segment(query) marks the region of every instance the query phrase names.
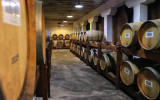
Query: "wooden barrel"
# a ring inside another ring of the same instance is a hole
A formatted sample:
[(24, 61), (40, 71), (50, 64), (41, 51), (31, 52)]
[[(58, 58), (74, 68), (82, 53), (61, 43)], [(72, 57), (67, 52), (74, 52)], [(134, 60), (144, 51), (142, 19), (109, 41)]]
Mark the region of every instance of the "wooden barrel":
[(69, 40), (70, 39), (70, 35), (68, 34), (66, 34), (65, 37), (66, 40)]
[(63, 35), (61, 33), (59, 36), (59, 40), (63, 40)]
[(85, 48), (83, 46), (81, 52), (81, 57), (84, 57)]
[(66, 42), (65, 45), (65, 47), (70, 47), (70, 43), (68, 42)]
[(81, 32), (80, 39), (80, 41), (83, 41), (84, 33), (85, 32)]
[(144, 69), (140, 70), (140, 71), (137, 77), (137, 81), (138, 87), (140, 91), (147, 99), (151, 99), (151, 100), (155, 99), (160, 96), (160, 68), (159, 70), (160, 65), (157, 65), (153, 67), (145, 67)]
[(57, 34), (53, 34), (52, 36), (53, 40), (57, 40), (58, 37)]
[(85, 32), (87, 33), (84, 35), (84, 41), (102, 41), (103, 37), (103, 32), (96, 30), (90, 30)]
[(80, 47), (81, 46), (77, 45), (77, 54), (81, 55), (80, 54)]
[(76, 40), (76, 33), (73, 33), (73, 40)]
[[(110, 52), (112, 53), (107, 54), (109, 53), (104, 53), (100, 61), (100, 66), (102, 70), (106, 70), (115, 71), (116, 70), (117, 62), (117, 52)], [(127, 55), (123, 54), (122, 55), (122, 61), (124, 61), (128, 60), (128, 59)]]
[(139, 44), (145, 49), (148, 50), (158, 49), (160, 46), (160, 20), (152, 20), (148, 21), (142, 24), (142, 25), (139, 30), (138, 37)]
[(140, 26), (144, 23), (142, 22), (137, 23), (139, 22), (135, 23), (126, 23), (122, 28), (120, 34), (120, 38), (121, 44), (125, 47), (133, 46), (134, 45), (138, 43), (138, 34)]
[(35, 13), (36, 17), (35, 15), (36, 21), (36, 39), (37, 37), (36, 42), (37, 53), (36, 51), (37, 55), (37, 65), (45, 64), (45, 57), (46, 59), (45, 53), (46, 55), (45, 49), (46, 51), (45, 47), (46, 43), (45, 36), (45, 26), (44, 17), (44, 13), (42, 9), (42, 2), (37, 1), (35, 4)]
[(72, 42), (70, 45), (70, 50), (72, 50), (73, 46)]
[(144, 68), (145, 66), (149, 66), (154, 64), (156, 62), (152, 62), (148, 60), (142, 59), (133, 59), (129, 61), (124, 61), (120, 67), (120, 76), (122, 81), (125, 85), (129, 85), (136, 84), (137, 83), (136, 79), (137, 81), (137, 74), (139, 73), (140, 69)]
[(93, 55), (93, 60), (95, 67), (98, 63), (98, 51), (95, 51)]
[(93, 62), (94, 51), (95, 53), (97, 51), (97, 49), (91, 49), (88, 56), (88, 59), (90, 63)]
[[(0, 99), (3, 100), (19, 100), (17, 99), (24, 100), (30, 100), (33, 98), (35, 86), (36, 63), (36, 43), (35, 22), (35, 16), (34, 18), (35, 13), (33, 9), (35, 9), (34, 6), (34, 0), (20, 0), (12, 1), (4, 0), (0, 0), (1, 3), (0, 8), (0, 31), (1, 29), (0, 38), (0, 45), (3, 46), (0, 50), (0, 55), (4, 57), (0, 57)], [(11, 3), (15, 4), (15, 6), (11, 5)]]

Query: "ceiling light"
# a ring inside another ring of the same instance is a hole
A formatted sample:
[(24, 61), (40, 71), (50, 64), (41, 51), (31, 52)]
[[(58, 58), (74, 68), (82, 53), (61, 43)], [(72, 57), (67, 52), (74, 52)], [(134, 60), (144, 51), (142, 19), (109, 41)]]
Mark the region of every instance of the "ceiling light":
[(60, 24), (60, 26), (64, 26), (64, 24)]
[(69, 22), (66, 20), (62, 21), (65, 22)]
[(72, 18), (73, 16), (72, 15), (68, 15), (67, 17)]
[(75, 6), (75, 8), (83, 8), (83, 6), (84, 5), (80, 4), (79, 0)]

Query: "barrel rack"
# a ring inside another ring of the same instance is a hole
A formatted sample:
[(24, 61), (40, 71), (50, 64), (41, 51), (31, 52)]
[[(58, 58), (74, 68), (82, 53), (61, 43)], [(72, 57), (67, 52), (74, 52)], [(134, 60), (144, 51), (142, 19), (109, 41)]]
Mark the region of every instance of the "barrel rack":
[(50, 97), (50, 86), (51, 70), (51, 64), (52, 48), (52, 39), (51, 41), (46, 43), (46, 63), (41, 65), (37, 65), (36, 78), (36, 86), (35, 95), (38, 97), (43, 97), (43, 100), (48, 100), (48, 97)]
[[(114, 84), (115, 84), (117, 89), (120, 89), (119, 78), (119, 70), (121, 62), (120, 59), (121, 61), (119, 54), (121, 50), (119, 50), (120, 48), (120, 46), (116, 44), (114, 44), (107, 42), (90, 42), (92, 41), (87, 42), (74, 40), (71, 40), (71, 43), (75, 44), (77, 48), (77, 45), (80, 45), (80, 55), (81, 55), (82, 46), (86, 47), (87, 49), (87, 57), (88, 59), (89, 50), (92, 48), (97, 48), (98, 50), (98, 63), (96, 67), (94, 64), (88, 62), (90, 61), (84, 59), (73, 51), (71, 49), (70, 51), (80, 58), (82, 60), (88, 65), (90, 66), (98, 72), (98, 74), (100, 74), (104, 76), (104, 77), (108, 79)], [(100, 69), (99, 63), (102, 56), (102, 54), (101, 49), (105, 49), (110, 50), (117, 52), (118, 52), (117, 61), (118, 61), (117, 64), (118, 62), (117, 67), (116, 74), (112, 73), (114, 72), (105, 71), (107, 72), (102, 72)]]
[[(67, 43), (64, 41), (69, 41), (69, 39), (52, 39), (52, 42), (57, 41), (63, 41), (64, 44)], [(67, 45), (67, 47), (64, 45), (63, 44), (62, 48), (57, 48), (59, 49), (69, 49), (70, 45), (69, 48)], [(53, 47), (52, 45), (52, 49), (56, 49), (56, 47)]]
[[(126, 48), (122, 46), (118, 43), (102, 42), (93, 42), (89, 41), (87, 42), (75, 40), (71, 40), (70, 43), (72, 43), (76, 45), (77, 48), (77, 45), (80, 45), (80, 55), (79, 55), (75, 52), (71, 50), (70, 51), (82, 60), (88, 65), (95, 69), (96, 70), (98, 74), (100, 74), (106, 78), (114, 84), (115, 84), (117, 89), (121, 89), (122, 90), (131, 97), (136, 100), (147, 100), (140, 92), (136, 86), (128, 86), (123, 84), (120, 78), (120, 67), (122, 63), (122, 53), (124, 53), (128, 55), (129, 57), (133, 58), (133, 56), (136, 56), (152, 60), (160, 61), (160, 49), (158, 50), (151, 51), (147, 51), (142, 48), (139, 46), (133, 46), (129, 48)], [(104, 73), (100, 68), (99, 63), (100, 59), (101, 61), (102, 54), (101, 49), (105, 49), (117, 52), (117, 61), (116, 74), (115, 74), (112, 72), (105, 71)], [(96, 66), (93, 64), (89, 63), (89, 61), (84, 59), (80, 56), (81, 54), (82, 46), (86, 47), (87, 49), (87, 57), (88, 59), (89, 50), (92, 48), (97, 48), (98, 50), (98, 65)], [(158, 100), (160, 99), (160, 98), (155, 99)]]
[[(127, 54), (127, 55), (136, 56), (147, 59), (156, 61), (160, 61), (160, 49), (156, 50), (153, 50), (149, 51), (145, 50), (141, 47), (137, 45), (136, 46), (128, 47), (129, 48), (123, 47), (121, 47), (121, 52)], [(137, 100), (149, 100), (147, 99), (142, 95), (138, 89), (138, 86), (137, 88), (134, 86), (128, 86), (124, 85), (121, 81), (120, 83), (121, 89), (127, 93), (133, 98)], [(160, 98), (159, 96), (157, 99), (154, 100), (159, 100)]]

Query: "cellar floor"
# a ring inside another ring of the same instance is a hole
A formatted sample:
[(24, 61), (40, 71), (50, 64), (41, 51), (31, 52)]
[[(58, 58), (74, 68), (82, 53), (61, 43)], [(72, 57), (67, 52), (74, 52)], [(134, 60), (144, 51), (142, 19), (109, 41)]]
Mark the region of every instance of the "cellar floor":
[(87, 65), (77, 57), (72, 54), (69, 50), (65, 49), (62, 50), (53, 50), (52, 53), (52, 63), (51, 74), (52, 74), (50, 82), (51, 88), (51, 98), (54, 100), (132, 100), (131, 98), (126, 95), (126, 94), (119, 90), (116, 90), (116, 87), (109, 81), (100, 75), (98, 75), (96, 71)]

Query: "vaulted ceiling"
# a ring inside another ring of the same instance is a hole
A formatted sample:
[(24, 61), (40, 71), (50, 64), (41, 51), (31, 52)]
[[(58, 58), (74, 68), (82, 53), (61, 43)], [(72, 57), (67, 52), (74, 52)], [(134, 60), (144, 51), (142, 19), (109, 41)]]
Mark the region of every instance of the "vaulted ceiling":
[[(44, 2), (45, 18), (48, 21), (56, 21), (60, 22), (65, 19), (67, 19), (69, 23), (74, 23), (72, 22), (76, 21), (92, 11), (107, 1), (108, 0), (79, 0), (81, 4), (83, 4), (84, 7), (80, 9), (78, 9), (74, 7), (78, 0), (43, 0)], [(65, 17), (69, 14), (69, 10), (72, 16), (73, 14), (73, 18), (69, 18)]]

